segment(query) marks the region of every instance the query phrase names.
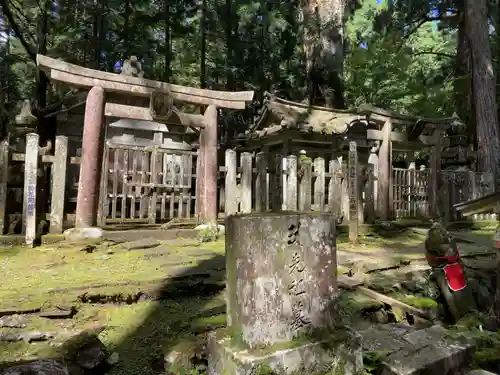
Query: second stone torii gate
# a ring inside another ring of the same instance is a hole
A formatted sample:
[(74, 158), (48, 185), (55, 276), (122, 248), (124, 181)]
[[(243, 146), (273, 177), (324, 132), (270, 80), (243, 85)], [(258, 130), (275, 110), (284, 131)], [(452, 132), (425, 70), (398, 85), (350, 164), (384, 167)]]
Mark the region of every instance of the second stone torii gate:
[[(52, 81), (62, 83), (69, 86), (90, 90), (86, 102), (82, 146), (82, 154), (79, 177), (75, 227), (80, 229), (96, 226), (99, 200), (103, 149), (102, 132), (105, 116), (120, 117), (141, 120), (154, 121), (201, 128), (197, 170), (196, 201), (197, 215), (201, 223), (215, 225), (217, 218), (217, 108), (244, 109), (254, 96), (254, 91), (234, 92), (224, 92), (187, 87), (86, 68), (42, 55), (37, 55), (37, 64)], [(107, 102), (106, 93), (149, 98), (149, 108)], [(207, 106), (204, 115), (189, 114), (178, 111), (174, 106), (174, 101)]]

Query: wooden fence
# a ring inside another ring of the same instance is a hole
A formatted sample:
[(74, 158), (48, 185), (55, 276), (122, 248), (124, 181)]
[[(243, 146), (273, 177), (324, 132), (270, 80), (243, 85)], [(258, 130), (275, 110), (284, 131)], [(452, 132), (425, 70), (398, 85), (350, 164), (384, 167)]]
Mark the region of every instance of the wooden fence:
[(20, 232), (26, 235), (26, 245), (32, 245), (37, 235), (46, 230), (43, 223), (50, 222), (49, 233), (62, 233), (65, 216), (74, 216), (64, 214), (67, 187), (66, 180), (66, 173), (68, 164), (80, 164), (80, 157), (68, 157), (68, 139), (64, 136), (56, 136), (54, 150), (45, 150), (39, 147), (39, 135), (31, 133), (26, 136), (26, 147), (24, 153), (11, 152), (9, 141), (5, 139), (0, 145), (0, 229), (2, 233), (15, 234)]
[[(440, 192), (441, 207), (444, 220), (449, 221), (455, 221), (460, 219), (458, 212), (452, 209), (453, 205), (459, 203), (482, 197), (489, 194), (494, 193), (493, 174), (490, 172), (484, 172), (480, 173), (471, 171), (463, 170), (465, 171), (442, 171), (442, 186)], [(496, 219), (496, 214), (491, 210), (481, 214), (476, 214), (471, 217), (475, 220), (492, 220)]]
[(396, 219), (413, 218), (425, 218), (429, 217), (428, 187), (430, 175), (429, 170), (422, 166), (417, 170), (413, 164), (408, 169), (398, 168), (392, 168), (392, 211), (393, 215)]
[[(292, 155), (285, 158), (280, 155), (273, 156), (272, 160), (262, 152), (255, 155), (243, 152), (238, 156), (234, 150), (227, 150), (225, 156), (225, 166), (220, 168), (220, 172), (225, 173), (221, 207), (226, 215), (274, 210), (331, 212), (344, 220), (349, 220), (352, 213), (357, 211), (358, 223), (373, 223), (377, 215), (378, 186), (376, 166), (371, 164), (363, 165), (357, 163), (357, 157), (342, 163), (337, 160), (330, 160), (327, 164), (323, 158), (312, 159)], [(392, 218), (397, 219), (413, 218), (422, 219), (429, 219), (429, 200), (428, 195), (430, 171), (423, 166), (417, 169), (412, 165), (406, 169), (392, 167), (390, 197)], [(455, 171), (441, 171), (442, 179), (439, 197), (441, 215), (446, 220), (460, 220), (458, 216), (452, 209), (453, 204), (491, 193), (491, 172)], [(477, 219), (490, 219), (492, 215), (483, 215)], [(350, 204), (356, 205), (357, 209), (353, 210)], [(357, 176), (355, 181), (352, 174)]]
[[(151, 224), (168, 221), (173, 218), (186, 218), (194, 216), (196, 152), (158, 147), (146, 147), (115, 144), (107, 142), (104, 156), (98, 219), (100, 225), (140, 223)], [(55, 233), (62, 233), (65, 228), (65, 223), (74, 223), (78, 183), (78, 172), (74, 180), (70, 180), (68, 170), (70, 165), (80, 165), (80, 157), (68, 157), (68, 138), (64, 136), (56, 136), (54, 148), (48, 151), (39, 147), (39, 136), (33, 133), (27, 135), (25, 152), (12, 152), (8, 139), (0, 143), (0, 226), (1, 234), (25, 234), (27, 245), (32, 245), (35, 238), (46, 232)]]
[[(224, 196), (223, 208), (225, 215), (273, 210), (288, 211), (308, 211), (331, 212), (340, 217), (348, 216), (349, 195), (348, 172), (349, 163), (342, 163), (338, 160), (329, 160), (327, 169), (325, 159), (321, 158), (313, 159), (291, 155), (285, 158), (278, 154), (269, 162), (268, 156), (261, 152), (254, 156), (245, 152), (240, 155), (239, 166), (236, 152), (232, 150), (227, 150), (225, 156), (225, 167), (220, 168), (221, 172), (225, 173)], [(373, 216), (375, 198), (373, 169), (368, 166), (364, 168), (356, 162), (356, 172), (359, 176), (358, 198), (363, 195), (368, 216)]]
[[(355, 142), (351, 142), (348, 161), (317, 159), (291, 155), (287, 157), (245, 153), (238, 155), (233, 149), (225, 152), (225, 166), (220, 168), (225, 180), (220, 187), (221, 210), (225, 215), (269, 211), (306, 211), (329, 212), (346, 220), (356, 219), (357, 223), (373, 223), (377, 215), (378, 192), (377, 169), (373, 164), (359, 165)], [(100, 225), (132, 222), (152, 224), (175, 218), (191, 217), (195, 215), (196, 152), (158, 147), (138, 147), (107, 143), (104, 157), (99, 210)], [(65, 221), (74, 221), (74, 215), (68, 207), (76, 201), (77, 181), (68, 182), (68, 167), (80, 164), (80, 158), (68, 156), (68, 137), (57, 135), (53, 151), (39, 148), (38, 134), (27, 134), (25, 153), (12, 152), (7, 139), (0, 143), (0, 230), (6, 234), (24, 233), (28, 245), (33, 245), (34, 239), (48, 229), (42, 224), (49, 222), (49, 233), (62, 233)], [(429, 218), (428, 184), (430, 173), (424, 168), (411, 167), (407, 169), (392, 168), (390, 196), (393, 218)], [(492, 192), (492, 173), (478, 173), (470, 171), (442, 171), (439, 197), (441, 216), (446, 220), (460, 220), (452, 208), (453, 204), (479, 197)], [(491, 219), (493, 215), (483, 214), (476, 219)]]

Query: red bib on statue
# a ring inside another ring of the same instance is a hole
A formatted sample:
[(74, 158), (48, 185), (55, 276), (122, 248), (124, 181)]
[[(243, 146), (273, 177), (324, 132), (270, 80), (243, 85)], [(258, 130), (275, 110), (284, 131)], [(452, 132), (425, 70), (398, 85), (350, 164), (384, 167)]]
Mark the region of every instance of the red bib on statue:
[(461, 290), (465, 288), (467, 284), (465, 276), (464, 271), (460, 263), (453, 263), (443, 267), (443, 271), (444, 271), (448, 286), (452, 291), (456, 292)]

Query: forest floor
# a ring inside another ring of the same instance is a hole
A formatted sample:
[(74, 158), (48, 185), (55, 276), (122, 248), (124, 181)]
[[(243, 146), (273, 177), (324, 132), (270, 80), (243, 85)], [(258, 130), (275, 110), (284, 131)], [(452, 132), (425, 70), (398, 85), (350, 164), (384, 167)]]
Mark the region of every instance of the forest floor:
[[(165, 355), (181, 345), (198, 345), (196, 341), (210, 330), (225, 326), (224, 279), (225, 271), (224, 238), (212, 243), (201, 244), (191, 239), (179, 239), (157, 242), (145, 239), (141, 249), (141, 240), (134, 243), (108, 243), (95, 247), (72, 246), (62, 243), (42, 246), (32, 249), (17, 247), (0, 249), (0, 327), (3, 314), (33, 309), (34, 313), (22, 315), (18, 326), (0, 328), (0, 339), (25, 332), (42, 332), (54, 337), (47, 341), (34, 341), (0, 342), (0, 364), (19, 360), (53, 356), (65, 349), (64, 342), (82, 331), (98, 330), (100, 339), (110, 351), (119, 354), (118, 364), (111, 369), (111, 374), (161, 374)], [(338, 273), (359, 272), (377, 276), (376, 283), (381, 284), (380, 271), (402, 267), (425, 268), (423, 243), (426, 231), (411, 228), (394, 233), (372, 233), (362, 236), (360, 244), (354, 246), (347, 243), (345, 236), (340, 236), (337, 243)], [(492, 263), (493, 253), (491, 247), (493, 228), (459, 232), (469, 238), (460, 244), (461, 253), (480, 262)], [(38, 311), (51, 313), (71, 310), (75, 311), (67, 317), (58, 316), (44, 317)], [(421, 308), (425, 304), (418, 298), (412, 299), (405, 295), (405, 302)], [(352, 292), (344, 292), (343, 300), (352, 300)]]

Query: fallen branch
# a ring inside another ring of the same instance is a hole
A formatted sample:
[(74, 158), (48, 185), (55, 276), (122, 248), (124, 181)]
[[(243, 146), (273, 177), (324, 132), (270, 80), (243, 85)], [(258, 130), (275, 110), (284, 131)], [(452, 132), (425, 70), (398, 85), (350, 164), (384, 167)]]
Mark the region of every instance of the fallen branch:
[(343, 276), (338, 276), (338, 285), (343, 288), (349, 289), (360, 292), (369, 297), (373, 299), (387, 304), (391, 306), (396, 307), (404, 311), (424, 319), (429, 320), (433, 320), (434, 318), (430, 312), (422, 310), (382, 294), (374, 291), (365, 287), (360, 284), (354, 284), (348, 280)]
[(85, 104), (87, 102), (85, 101), (81, 101), (69, 107), (62, 109), (58, 111), (53, 112), (47, 115), (45, 115), (45, 118), (49, 118), (54, 117), (60, 114), (66, 113)]
[(0, 333), (0, 342), (13, 342), (24, 341), (28, 343), (35, 342), (43, 341), (47, 341), (54, 338), (54, 334), (46, 332), (26, 332), (17, 334), (13, 333)]
[(53, 319), (68, 319), (73, 317), (77, 312), (77, 311), (76, 307), (72, 306), (71, 308), (67, 309), (58, 308), (57, 310), (42, 312), (37, 315), (42, 318)]
[(10, 308), (12, 309), (8, 309), (0, 310), (0, 317), (2, 317), (12, 315), (19, 315), (30, 314), (39, 313), (41, 310), (41, 308), (22, 309), (18, 309)]

